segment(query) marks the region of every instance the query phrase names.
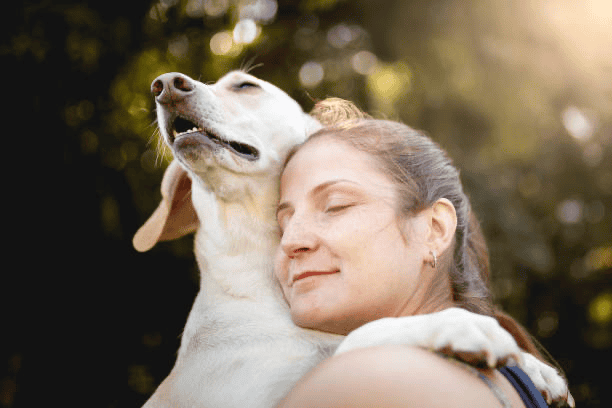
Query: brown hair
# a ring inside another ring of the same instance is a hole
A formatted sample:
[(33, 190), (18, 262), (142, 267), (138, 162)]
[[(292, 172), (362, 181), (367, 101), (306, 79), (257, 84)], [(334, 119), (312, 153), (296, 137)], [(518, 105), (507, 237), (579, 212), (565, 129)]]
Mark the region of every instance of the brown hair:
[[(373, 119), (350, 102), (335, 98), (331, 98), (317, 103), (311, 114), (325, 126), (310, 136), (305, 143), (323, 137), (333, 137), (369, 154), (376, 159), (382, 171), (390, 177), (398, 188), (399, 197), (397, 212), (398, 217), (415, 214), (428, 207), (441, 198), (447, 198), (453, 205), (457, 215), (457, 227), (452, 248), (440, 256), (440, 263), (446, 270), (451, 285), (453, 302), (457, 306), (473, 312), (496, 317), (502, 327), (513, 335), (521, 348), (543, 359), (527, 331), (511, 317), (495, 309), (489, 287), (489, 260), (487, 246), (478, 221), (471, 207), (469, 199), (463, 190), (458, 171), (445, 151), (436, 143), (423, 133), (397, 122)], [(296, 146), (286, 159), (283, 169), (300, 147)]]

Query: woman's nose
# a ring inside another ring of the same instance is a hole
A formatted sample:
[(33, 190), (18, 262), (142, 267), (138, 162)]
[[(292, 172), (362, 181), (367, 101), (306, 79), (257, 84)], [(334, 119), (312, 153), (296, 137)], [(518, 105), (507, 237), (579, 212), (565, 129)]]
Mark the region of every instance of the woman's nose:
[(308, 223), (300, 219), (295, 219), (295, 215), (293, 219), (288, 222), (285, 227), (281, 241), (281, 247), (284, 252), (290, 259), (312, 251), (316, 249), (318, 241), (316, 235)]

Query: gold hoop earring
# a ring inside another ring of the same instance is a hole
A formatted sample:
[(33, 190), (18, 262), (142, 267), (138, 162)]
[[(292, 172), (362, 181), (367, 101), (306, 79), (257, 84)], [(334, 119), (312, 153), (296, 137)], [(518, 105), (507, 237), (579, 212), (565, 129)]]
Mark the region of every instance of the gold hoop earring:
[(434, 250), (430, 250), (430, 254), (432, 255), (433, 259), (433, 261), (431, 263), (433, 268), (436, 268), (437, 264), (437, 259), (436, 252)]

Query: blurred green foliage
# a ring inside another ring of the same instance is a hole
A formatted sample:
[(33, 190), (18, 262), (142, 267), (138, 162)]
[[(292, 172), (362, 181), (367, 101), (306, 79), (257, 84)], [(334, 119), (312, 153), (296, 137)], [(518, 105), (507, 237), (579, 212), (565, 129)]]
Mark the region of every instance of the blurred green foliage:
[[(308, 111), (316, 100), (331, 96), (348, 98), (375, 116), (399, 120), (425, 131), (448, 150), (461, 170), (465, 187), (482, 222), (490, 248), (493, 290), (499, 303), (529, 329), (548, 348), (567, 373), (578, 406), (597, 406), (606, 398), (603, 380), (590, 372), (609, 369), (612, 346), (612, 5), (606, 0), (484, 0), (473, 2), (458, 0), (147, 0), (128, 5), (117, 1), (94, 3), (25, 2), (19, 12), (7, 11), (7, 19), (18, 22), (0, 45), (0, 55), (14, 71), (5, 84), (14, 106), (24, 106), (39, 119), (19, 113), (18, 120), (40, 127), (38, 134), (60, 134), (64, 139), (64, 160), (69, 194), (65, 197), (75, 221), (75, 248), (100, 260), (118, 253), (131, 254), (130, 237), (157, 205), (162, 171), (171, 157), (156, 133), (154, 105), (149, 89), (152, 80), (163, 72), (178, 71), (205, 82), (215, 81), (229, 70), (252, 67), (252, 73), (281, 87)], [(144, 398), (168, 371), (161, 369), (152, 376), (147, 362), (127, 360), (126, 377), (132, 391)], [(150, 324), (144, 333), (135, 334), (146, 350), (154, 350), (179, 333)], [(160, 248), (178, 260), (191, 259), (191, 242), (183, 239)], [(14, 376), (3, 377), (0, 393), (3, 406), (13, 406)], [(185, 319), (181, 311), (174, 318), (179, 328)], [(175, 348), (167, 345), (167, 357), (172, 361)], [(117, 271), (124, 280), (133, 272)], [(33, 87), (33, 92), (22, 92), (24, 84)], [(21, 360), (18, 352), (9, 361)]]

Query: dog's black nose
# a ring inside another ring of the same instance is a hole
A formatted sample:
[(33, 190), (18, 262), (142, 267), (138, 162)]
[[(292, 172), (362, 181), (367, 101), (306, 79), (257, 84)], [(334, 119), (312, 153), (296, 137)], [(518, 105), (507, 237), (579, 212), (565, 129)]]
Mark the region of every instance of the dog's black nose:
[(154, 80), (151, 86), (151, 91), (158, 102), (163, 103), (178, 102), (195, 90), (195, 81), (183, 74), (177, 73), (167, 73), (160, 76)]

